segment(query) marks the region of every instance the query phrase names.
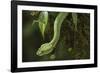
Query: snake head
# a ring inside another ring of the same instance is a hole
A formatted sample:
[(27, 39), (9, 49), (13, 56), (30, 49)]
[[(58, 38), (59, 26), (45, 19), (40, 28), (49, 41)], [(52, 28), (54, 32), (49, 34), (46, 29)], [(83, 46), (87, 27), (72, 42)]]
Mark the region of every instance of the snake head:
[(36, 54), (39, 56), (41, 56), (51, 53), (53, 51), (52, 44), (46, 43), (42, 45), (41, 46), (38, 50)]

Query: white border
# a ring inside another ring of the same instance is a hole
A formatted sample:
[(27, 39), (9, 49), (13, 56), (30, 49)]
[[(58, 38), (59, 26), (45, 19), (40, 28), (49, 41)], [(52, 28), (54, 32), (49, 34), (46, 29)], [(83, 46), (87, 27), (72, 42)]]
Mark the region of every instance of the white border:
[[(40, 6), (42, 7), (38, 6), (28, 6), (18, 5), (18, 13), (17, 11), (18, 17), (17, 16), (18, 20), (18, 22), (17, 26), (18, 24), (17, 32), (18, 32), (17, 36), (18, 42), (17, 41), (18, 46), (17, 51), (17, 55), (18, 59), (17, 57), (18, 62), (17, 60), (18, 64), (17, 62), (18, 65), (18, 68), (34, 67), (52, 66), (65, 65), (71, 65), (86, 64), (93, 64), (94, 62), (94, 10), (90, 9), (84, 9), (70, 8), (65, 8), (51, 7), (44, 7)], [(50, 11), (65, 12), (70, 12), (85, 13), (90, 13), (90, 43), (91, 41), (90, 46), (90, 59), (84, 60), (73, 60), (59, 61), (52, 61), (38, 62), (24, 62), (23, 64), (22, 59), (22, 10), (28, 10), (43, 11)]]

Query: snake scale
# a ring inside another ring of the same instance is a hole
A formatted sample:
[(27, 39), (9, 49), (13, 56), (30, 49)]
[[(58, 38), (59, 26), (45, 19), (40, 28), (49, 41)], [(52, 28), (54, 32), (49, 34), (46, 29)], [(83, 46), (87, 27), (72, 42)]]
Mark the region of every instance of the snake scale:
[(50, 42), (42, 44), (36, 53), (38, 56), (41, 56), (51, 53), (55, 47), (58, 41), (60, 36), (60, 32), (61, 26), (66, 17), (67, 15), (68, 17), (68, 13), (62, 12), (60, 12), (57, 16), (54, 22), (54, 34), (52, 40)]

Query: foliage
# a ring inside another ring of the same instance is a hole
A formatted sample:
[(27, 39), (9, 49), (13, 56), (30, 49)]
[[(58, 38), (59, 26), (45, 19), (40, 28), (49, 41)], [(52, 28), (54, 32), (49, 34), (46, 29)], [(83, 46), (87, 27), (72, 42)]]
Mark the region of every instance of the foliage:
[[(34, 14), (34, 11), (23, 11), (23, 58), (23, 62), (36, 61), (42, 61), (59, 60), (68, 60), (85, 59), (89, 59), (90, 57), (90, 26), (90, 15), (87, 13), (69, 13), (68, 17), (65, 19), (61, 27), (61, 29), (60, 38), (52, 53), (49, 54), (44, 56), (40, 57), (36, 55), (36, 52), (40, 46), (44, 43), (48, 42), (52, 39), (54, 34), (53, 30), (55, 18), (56, 18), (59, 12), (48, 12), (48, 16), (47, 17), (41, 15), (42, 12), (40, 11), (36, 11)], [(36, 21), (36, 22), (33, 21), (37, 20), (41, 22), (40, 23)], [(46, 18), (48, 18), (45, 21), (43, 20)], [(31, 14), (32, 12), (33, 14), (33, 15)], [(42, 20), (39, 20), (40, 19)], [(33, 26), (32, 24), (33, 23)]]
[(33, 26), (37, 21), (42, 35), (44, 39), (44, 34), (46, 27), (48, 23), (48, 12), (44, 11), (45, 12), (41, 12), (39, 15), (39, 16), (38, 20), (33, 20), (33, 24), (32, 22)]

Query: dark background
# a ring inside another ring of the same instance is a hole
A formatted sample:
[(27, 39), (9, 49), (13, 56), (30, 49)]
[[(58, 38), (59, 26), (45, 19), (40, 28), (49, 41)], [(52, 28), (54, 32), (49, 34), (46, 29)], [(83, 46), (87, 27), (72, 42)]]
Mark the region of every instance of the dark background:
[(75, 31), (72, 18), (71, 14), (73, 13), (69, 13), (69, 15), (64, 21), (61, 27), (60, 39), (59, 40), (53, 52), (47, 55), (43, 56), (40, 57), (36, 55), (36, 52), (40, 46), (44, 43), (51, 41), (54, 33), (53, 32), (53, 28), (54, 24), (53, 24), (56, 17), (59, 12), (49, 12), (49, 18), (48, 25), (47, 29), (45, 33), (45, 38), (44, 40), (39, 29), (38, 24), (37, 22), (35, 25), (32, 25), (33, 20), (34, 20), (38, 19), (40, 11), (36, 12), (38, 11), (28, 11), (24, 10), (22, 13), (22, 33), (23, 31), (22, 38), (23, 49), (22, 54), (22, 61), (25, 62), (46, 61), (63, 60), (74, 60), (85, 59), (89, 59), (90, 57), (90, 14), (84, 13), (77, 13), (78, 17), (77, 31)]

